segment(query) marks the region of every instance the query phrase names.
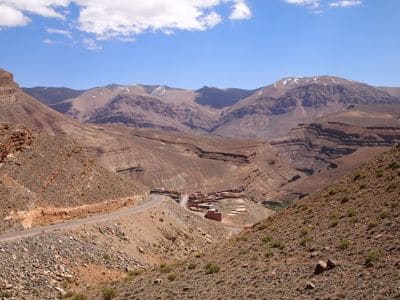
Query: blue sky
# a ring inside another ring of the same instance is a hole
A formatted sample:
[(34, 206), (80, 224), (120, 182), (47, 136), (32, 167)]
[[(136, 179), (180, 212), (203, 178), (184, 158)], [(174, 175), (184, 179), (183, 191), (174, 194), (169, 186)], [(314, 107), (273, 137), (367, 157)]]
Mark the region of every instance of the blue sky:
[[(151, 0), (152, 4), (145, 7), (136, 0), (115, 0), (118, 6), (105, 0), (0, 0), (0, 66), (14, 73), (17, 81), (23, 86), (65, 86), (75, 88), (86, 88), (114, 83), (131, 84), (135, 83), (152, 84), (165, 84), (171, 86), (196, 89), (204, 85), (226, 87), (256, 88), (273, 82), (283, 77), (294, 76), (334, 75), (378, 85), (400, 86), (400, 0), (179, 0)], [(104, 5), (104, 11), (98, 10)]]

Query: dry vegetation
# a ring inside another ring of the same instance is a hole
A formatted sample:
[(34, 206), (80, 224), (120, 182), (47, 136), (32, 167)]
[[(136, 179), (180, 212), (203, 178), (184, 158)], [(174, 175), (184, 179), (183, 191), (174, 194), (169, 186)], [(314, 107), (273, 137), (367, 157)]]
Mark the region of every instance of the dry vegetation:
[[(400, 221), (400, 149), (396, 148), (362, 167), (325, 189), (294, 204), (286, 210), (276, 214), (265, 221), (257, 224), (237, 238), (219, 246), (213, 251), (173, 265), (168, 275), (156, 269), (134, 278), (129, 282), (117, 284), (116, 288), (121, 299), (250, 299), (396, 299), (400, 297), (400, 245), (399, 241)], [(315, 267), (319, 261), (323, 268), (320, 275), (314, 275)], [(174, 280), (167, 280), (170, 273), (175, 274)]]

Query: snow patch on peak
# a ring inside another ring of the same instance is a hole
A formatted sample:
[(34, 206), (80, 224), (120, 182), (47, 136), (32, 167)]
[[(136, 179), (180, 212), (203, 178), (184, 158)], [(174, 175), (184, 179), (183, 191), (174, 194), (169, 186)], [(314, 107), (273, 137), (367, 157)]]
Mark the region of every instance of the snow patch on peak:
[(155, 96), (158, 97), (163, 96), (166, 92), (165, 86), (160, 86), (156, 88), (151, 94), (151, 96)]

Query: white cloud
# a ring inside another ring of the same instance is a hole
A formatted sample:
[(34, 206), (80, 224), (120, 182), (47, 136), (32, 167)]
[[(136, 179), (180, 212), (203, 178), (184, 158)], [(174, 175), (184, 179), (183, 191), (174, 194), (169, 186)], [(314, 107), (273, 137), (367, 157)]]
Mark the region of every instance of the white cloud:
[(27, 25), (30, 21), (31, 20), (22, 13), (22, 12), (18, 10), (13, 7), (0, 3), (0, 27), (12, 27), (23, 26)]
[(251, 11), (247, 4), (243, 1), (238, 0), (238, 1), (235, 2), (233, 6), (233, 10), (230, 16), (228, 17), (232, 20), (239, 20), (250, 19), (252, 15)]
[(48, 33), (53, 34), (62, 35), (70, 39), (72, 39), (72, 34), (71, 32), (67, 30), (51, 28), (47, 28), (46, 31)]
[(362, 0), (335, 0), (337, 1), (329, 0), (331, 1), (325, 0), (282, 0), (285, 2), (289, 4), (304, 6), (308, 7), (309, 8), (314, 12), (319, 13), (323, 12), (323, 8), (327, 6), (332, 7), (330, 8), (341, 7), (348, 7), (352, 6), (361, 5), (362, 4)]
[(46, 44), (50, 45), (65, 44), (63, 41), (54, 40), (52, 39), (46, 38), (42, 41)]
[(320, 0), (284, 0), (286, 3), (291, 4), (305, 6), (309, 7), (313, 9), (316, 9), (320, 7)]
[(64, 13), (58, 11), (63, 8), (68, 7), (71, 2), (70, 0), (0, 0), (0, 13), (2, 17), (4, 11), (12, 9), (20, 12), (26, 18), (27, 18), (25, 14), (28, 13), (50, 18), (54, 18), (65, 19)]
[(81, 7), (79, 19), (79, 27), (82, 31), (96, 35), (97, 37), (106, 39), (112, 37), (137, 35), (147, 31), (159, 31), (170, 32), (176, 30), (186, 30), (191, 31), (198, 30), (203, 31), (213, 27), (220, 23), (223, 18), (213, 9), (223, 1), (219, 0), (166, 0), (138, 1), (116, 0), (112, 1), (106, 0), (75, 0), (77, 4)]
[[(101, 40), (112, 38), (124, 39), (131, 38), (139, 34), (158, 31), (170, 34), (177, 30), (198, 31), (204, 31), (213, 27), (222, 22), (223, 17), (219, 11), (221, 7), (230, 5), (232, 9), (229, 18), (233, 20), (247, 19), (251, 18), (251, 12), (245, 0), (110, 0), (0, 0), (0, 26), (23, 26), (30, 22), (29, 15), (38, 15), (43, 17), (61, 19), (75, 25), (77, 29), (96, 39)], [(65, 11), (72, 4), (76, 5), (79, 13), (78, 19), (74, 19)], [(64, 34), (56, 31), (48, 33)]]
[(337, 1), (329, 4), (330, 7), (348, 7), (360, 5), (362, 4), (362, 1), (360, 0), (340, 0), (342, 1)]
[(88, 38), (84, 38), (82, 42), (86, 49), (93, 51), (98, 51), (102, 49), (102, 48), (96, 41), (96, 40)]

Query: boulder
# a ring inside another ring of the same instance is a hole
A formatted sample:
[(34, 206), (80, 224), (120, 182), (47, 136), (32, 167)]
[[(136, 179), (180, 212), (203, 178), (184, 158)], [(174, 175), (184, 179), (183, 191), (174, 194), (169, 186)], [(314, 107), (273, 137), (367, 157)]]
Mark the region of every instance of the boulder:
[(307, 290), (311, 290), (316, 288), (315, 284), (312, 282), (307, 282), (305, 288)]
[(328, 267), (326, 263), (322, 261), (319, 261), (315, 267), (314, 272), (315, 275), (318, 275), (322, 273), (328, 269)]
[(328, 271), (329, 270), (334, 269), (337, 265), (336, 261), (332, 260), (333, 259), (328, 259), (327, 264)]

